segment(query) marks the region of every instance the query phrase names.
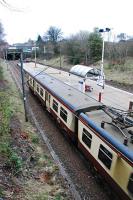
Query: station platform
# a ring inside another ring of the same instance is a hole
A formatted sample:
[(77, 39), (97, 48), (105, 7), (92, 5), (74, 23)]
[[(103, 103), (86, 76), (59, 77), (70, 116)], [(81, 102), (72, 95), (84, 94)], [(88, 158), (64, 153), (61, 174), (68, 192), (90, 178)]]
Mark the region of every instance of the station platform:
[[(128, 110), (129, 108), (129, 102), (133, 102), (133, 94), (122, 90), (108, 85), (107, 85), (105, 81), (105, 88), (103, 89), (99, 86), (97, 85), (96, 81), (90, 80), (92, 79), (88, 79), (85, 81), (86, 87), (86, 92), (85, 90), (86, 95), (90, 96), (97, 100), (99, 100), (99, 93), (101, 93), (101, 102), (109, 106), (115, 107), (119, 109)], [(42, 71), (42, 73), (44, 72), (66, 83), (77, 89), (79, 89), (79, 81), (83, 80), (82, 78), (64, 71), (43, 65), (37, 63), (35, 68), (35, 64), (36, 63), (30, 62), (26, 63), (24, 63), (24, 68), (34, 68), (38, 73)], [(92, 88), (94, 89), (91, 89)]]

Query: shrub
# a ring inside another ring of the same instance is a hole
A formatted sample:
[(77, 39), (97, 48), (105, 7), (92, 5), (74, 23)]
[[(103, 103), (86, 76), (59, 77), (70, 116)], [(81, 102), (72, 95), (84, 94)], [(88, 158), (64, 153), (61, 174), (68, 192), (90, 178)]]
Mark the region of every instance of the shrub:
[(3, 77), (3, 70), (1, 66), (0, 67), (0, 78), (2, 81)]
[(8, 142), (1, 142), (0, 145), (0, 153), (1, 153), (7, 156), (9, 155), (11, 150)]
[(6, 136), (9, 132), (9, 125), (12, 112), (9, 102), (8, 98), (9, 100), (8, 96), (7, 96), (2, 92), (0, 92), (0, 124), (1, 122), (0, 131), (0, 135), (5, 135), (6, 133)]
[(18, 172), (22, 167), (22, 161), (21, 157), (18, 156), (17, 153), (16, 153), (13, 151), (11, 151), (11, 155), (10, 153), (8, 164), (14, 171)]
[(32, 135), (31, 141), (36, 144), (40, 143), (39, 142), (39, 137), (36, 135)]

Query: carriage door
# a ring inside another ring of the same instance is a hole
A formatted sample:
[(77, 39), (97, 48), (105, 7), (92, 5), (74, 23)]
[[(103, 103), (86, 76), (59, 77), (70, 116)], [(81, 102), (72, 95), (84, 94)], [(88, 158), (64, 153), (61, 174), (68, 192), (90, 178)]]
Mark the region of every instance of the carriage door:
[(45, 100), (46, 104), (46, 108), (50, 113), (50, 95), (46, 90), (45, 93)]

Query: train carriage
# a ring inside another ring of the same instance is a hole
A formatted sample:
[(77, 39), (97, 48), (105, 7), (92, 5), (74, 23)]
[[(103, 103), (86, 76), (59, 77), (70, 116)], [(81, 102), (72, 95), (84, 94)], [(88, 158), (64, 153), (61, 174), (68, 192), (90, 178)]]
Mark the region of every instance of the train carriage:
[(78, 142), (78, 148), (83, 152), (87, 159), (91, 161), (95, 167), (99, 172), (113, 187), (116, 190), (123, 200), (128, 199), (133, 199), (133, 121), (129, 115), (123, 116), (119, 110), (106, 106), (92, 98), (86, 95), (72, 87), (43, 72), (38, 71), (37, 69), (33, 69), (25, 67), (25, 71), (28, 75), (28, 81), (29, 87), (39, 98), (43, 103), (47, 109), (55, 119), (60, 126), (69, 136), (72, 140)]
[[(89, 117), (88, 117), (87, 113), (85, 114), (81, 113), (83, 114), (80, 114), (79, 124), (78, 135), (78, 146), (83, 152), (86, 156), (87, 158), (91, 160), (95, 167), (113, 187), (117, 192), (118, 190), (120, 197), (121, 195), (121, 199), (133, 199), (133, 180), (131, 180), (133, 176), (133, 146), (131, 142), (129, 141), (127, 147), (118, 140), (111, 135), (105, 130), (96, 124), (96, 122)], [(122, 138), (121, 133), (118, 133), (118, 131), (114, 129), (115, 132)], [(101, 121), (103, 120), (102, 116), (100, 116)], [(89, 116), (91, 116), (90, 114), (89, 112)], [(110, 129), (110, 127), (107, 128)]]

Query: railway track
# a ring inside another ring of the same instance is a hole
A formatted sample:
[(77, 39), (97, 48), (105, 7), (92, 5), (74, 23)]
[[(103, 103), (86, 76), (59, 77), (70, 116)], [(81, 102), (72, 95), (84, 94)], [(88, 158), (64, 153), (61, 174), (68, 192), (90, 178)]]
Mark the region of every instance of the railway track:
[[(60, 168), (62, 169), (62, 173), (65, 177), (66, 181), (70, 184), (70, 188), (73, 193), (73, 199), (94, 200), (110, 200), (115, 199), (113, 200), (118, 200), (118, 198), (115, 193), (114, 195), (109, 187), (96, 173), (92, 173), (92, 169), (89, 163), (88, 164), (82, 155), (76, 148), (76, 147), (71, 144), (61, 133), (58, 128), (55, 124), (55, 122), (43, 108), (42, 104), (27, 90), (27, 99), (28, 107), (33, 109), (32, 110), (32, 114), (37, 127), (43, 136), (44, 132), (45, 132), (45, 134), (43, 138), (45, 142), (49, 145), (49, 148), (55, 159), (61, 167)], [(15, 62), (10, 64), (11, 68), (10, 69), (13, 76), (18, 85), (21, 89), (20, 71), (18, 67)]]

